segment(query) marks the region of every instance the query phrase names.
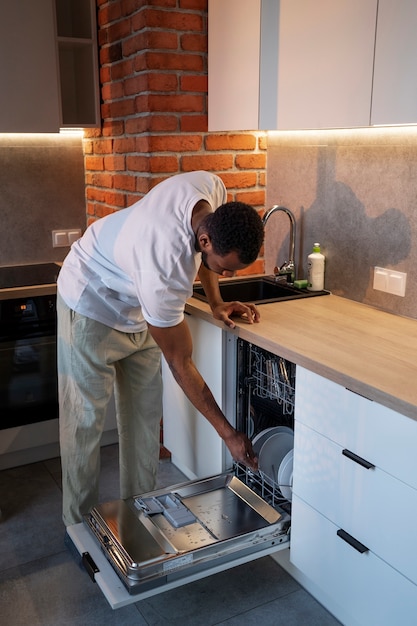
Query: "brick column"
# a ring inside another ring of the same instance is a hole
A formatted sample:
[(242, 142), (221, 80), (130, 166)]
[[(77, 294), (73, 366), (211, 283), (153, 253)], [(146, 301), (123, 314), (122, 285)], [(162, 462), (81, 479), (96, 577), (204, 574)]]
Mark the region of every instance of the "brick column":
[[(163, 179), (181, 172), (203, 169), (215, 172), (225, 181), (229, 199), (245, 201), (263, 212), (265, 200), (266, 142), (264, 132), (207, 133), (207, 0), (156, 0), (149, 2), (138, 0), (97, 0), (100, 71), (102, 128), (85, 130), (84, 146), (86, 175), (87, 221), (91, 221), (132, 204)], [(259, 258), (247, 273), (263, 272), (263, 259)]]

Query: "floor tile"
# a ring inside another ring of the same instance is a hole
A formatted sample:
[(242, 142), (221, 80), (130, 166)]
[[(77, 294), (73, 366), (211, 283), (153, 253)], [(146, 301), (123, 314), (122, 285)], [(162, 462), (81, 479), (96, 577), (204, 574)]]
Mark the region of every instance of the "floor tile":
[(61, 516), (61, 505), (62, 497), (61, 492), (41, 462), (30, 465), (4, 470), (0, 474), (0, 486), (2, 517), (0, 525), (0, 570), (20, 565), (41, 557), (63, 551), (63, 526)]
[(158, 489), (166, 487), (173, 485), (179, 484), (188, 480), (186, 476), (178, 469), (167, 459), (161, 459), (159, 462), (157, 485)]
[(164, 625), (207, 626), (221, 623), (230, 618), (257, 608), (272, 600), (298, 591), (301, 587), (274, 561), (270, 557), (265, 557), (246, 564), (200, 580), (179, 588), (151, 598), (144, 600), (137, 604), (139, 609), (146, 619), (150, 626)]
[(260, 606), (249, 611), (239, 612), (233, 617), (222, 622), (222, 626), (258, 626), (290, 626), (340, 626), (340, 622), (331, 615), (310, 595), (302, 589), (299, 590), (272, 601), (266, 602)]
[(68, 551), (64, 552), (0, 573), (0, 592), (1, 622), (8, 626), (74, 626), (146, 626), (146, 622), (133, 604), (114, 611), (106, 601), (97, 585), (93, 583), (85, 571), (80, 569)]

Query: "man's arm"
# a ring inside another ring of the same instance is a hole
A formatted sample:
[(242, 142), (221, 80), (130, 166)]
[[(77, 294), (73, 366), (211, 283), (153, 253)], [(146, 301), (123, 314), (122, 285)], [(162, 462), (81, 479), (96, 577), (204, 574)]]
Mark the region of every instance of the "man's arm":
[(252, 469), (257, 471), (257, 460), (254, 455), (251, 442), (247, 436), (233, 428), (224, 415), (215, 400), (209, 388), (196, 367), (192, 359), (192, 341), (188, 326), (185, 320), (176, 326), (168, 328), (160, 328), (149, 325), (149, 330), (152, 336), (161, 349), (175, 379), (182, 389), (189, 400), (210, 423), (225, 442), (234, 460), (244, 464)]
[(232, 302), (224, 302), (221, 296), (219, 286), (219, 276), (201, 264), (198, 273), (198, 275), (203, 287), (215, 319), (222, 320), (228, 327), (233, 328), (237, 325), (229, 316), (233, 315), (239, 316), (249, 323), (259, 322), (260, 316), (258, 309), (253, 303), (244, 303), (236, 301)]

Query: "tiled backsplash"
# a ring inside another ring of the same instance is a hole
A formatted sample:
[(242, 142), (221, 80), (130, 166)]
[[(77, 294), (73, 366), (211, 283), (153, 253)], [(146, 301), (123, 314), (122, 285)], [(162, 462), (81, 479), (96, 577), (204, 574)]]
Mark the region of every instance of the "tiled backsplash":
[[(306, 259), (315, 241), (320, 242), (326, 258), (325, 287), (335, 294), (357, 301), (373, 305), (396, 314), (417, 318), (417, 282), (415, 276), (417, 258), (417, 128), (397, 128), (271, 133), (268, 138), (267, 181), (267, 208), (275, 204), (282, 204), (293, 211), (297, 220), (296, 260), (298, 267), (298, 277), (306, 277)], [(278, 213), (269, 220), (266, 234), (265, 259), (266, 273), (272, 273), (273, 267), (288, 259), (289, 221), (283, 213)], [(374, 266), (396, 270), (407, 274), (405, 298), (373, 289)]]
[(86, 223), (84, 169), (84, 161), (81, 136), (74, 135), (0, 134), (0, 266), (46, 262), (62, 260), (70, 248), (53, 248), (51, 230), (79, 228), (84, 232)]

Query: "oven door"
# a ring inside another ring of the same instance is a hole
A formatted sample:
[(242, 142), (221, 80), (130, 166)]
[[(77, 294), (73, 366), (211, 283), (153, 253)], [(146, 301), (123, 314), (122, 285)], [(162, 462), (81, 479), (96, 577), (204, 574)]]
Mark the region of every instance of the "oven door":
[[(45, 296), (40, 303), (35, 298), (9, 301), (7, 309), (3, 302), (0, 343), (0, 428), (2, 430), (58, 418), (58, 410), (56, 347), (55, 296)], [(51, 307), (47, 319), (31, 319), (17, 318), (21, 311), (40, 310), (45, 306)]]
[(5, 429), (58, 418), (56, 361), (56, 339), (53, 335), (46, 337), (28, 338), (2, 343), (0, 347), (0, 412), (1, 416), (0, 429)]

